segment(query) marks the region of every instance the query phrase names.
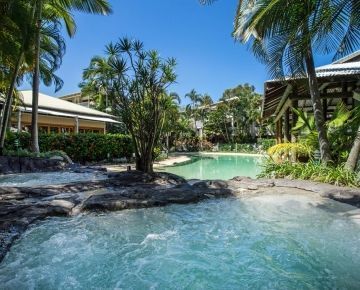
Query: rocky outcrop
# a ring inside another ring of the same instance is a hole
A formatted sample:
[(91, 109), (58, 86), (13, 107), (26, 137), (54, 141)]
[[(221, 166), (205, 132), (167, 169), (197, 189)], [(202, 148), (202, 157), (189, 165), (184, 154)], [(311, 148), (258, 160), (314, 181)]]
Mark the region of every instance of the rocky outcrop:
[(0, 174), (26, 173), (33, 172), (45, 172), (62, 170), (68, 167), (69, 162), (60, 156), (56, 156), (49, 158), (24, 157), (0, 156)]
[(20, 236), (30, 224), (47, 217), (56, 216), (72, 216), (84, 211), (120, 210), (149, 207), (163, 206), (176, 203), (182, 204), (196, 202), (206, 199), (220, 197), (225, 197), (231, 195), (231, 191), (227, 189), (227, 184), (209, 182), (208, 184), (192, 185), (188, 184), (185, 179), (172, 174), (163, 173), (145, 174), (135, 171), (109, 174), (109, 179), (91, 182), (79, 182), (62, 185), (58, 185), (34, 187), (6, 187), (0, 188), (0, 262), (14, 240)]
[(145, 174), (135, 171), (108, 174), (109, 179), (90, 182), (79, 182), (62, 185), (31, 187), (0, 187), (0, 262), (13, 242), (17, 238), (25, 231), (28, 226), (36, 221), (53, 216), (71, 216), (86, 211), (108, 211), (151, 207), (164, 206), (170, 204), (181, 204), (198, 202), (206, 199), (257, 194), (276, 193), (280, 194), (291, 191), (291, 189), (305, 190), (321, 196), (360, 207), (360, 189), (339, 187), (325, 184), (306, 181), (292, 180), (251, 179), (246, 177), (237, 177), (228, 181), (216, 180), (208, 181), (192, 180), (188, 181), (176, 175), (164, 173)]

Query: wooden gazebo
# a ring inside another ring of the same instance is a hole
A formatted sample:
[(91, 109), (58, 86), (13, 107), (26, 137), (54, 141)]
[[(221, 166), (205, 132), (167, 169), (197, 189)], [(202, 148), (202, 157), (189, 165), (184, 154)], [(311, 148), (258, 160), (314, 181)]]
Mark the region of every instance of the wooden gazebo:
[[(313, 110), (308, 87), (308, 82), (307, 78), (289, 78), (285, 80), (270, 80), (265, 83), (264, 97), (262, 109), (262, 116), (265, 120), (273, 116), (276, 124), (276, 135), (277, 143), (295, 141), (295, 136), (291, 136), (290, 131), (291, 127), (296, 123), (296, 114), (293, 113), (292, 108), (296, 108), (308, 112), (312, 112)], [(330, 64), (316, 68), (316, 72), (322, 101), (325, 121), (329, 119), (337, 104), (342, 101), (350, 109), (354, 108), (360, 100), (360, 50), (350, 55)]]

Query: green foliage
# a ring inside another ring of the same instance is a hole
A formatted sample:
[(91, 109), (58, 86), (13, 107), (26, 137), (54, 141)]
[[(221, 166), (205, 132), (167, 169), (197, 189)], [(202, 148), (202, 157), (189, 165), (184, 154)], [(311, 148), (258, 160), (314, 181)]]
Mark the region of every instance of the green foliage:
[(347, 186), (360, 187), (360, 181), (358, 173), (351, 172), (345, 169), (342, 165), (334, 166), (326, 166), (322, 164), (312, 161), (307, 163), (293, 163), (287, 162), (281, 163), (277, 163), (270, 159), (264, 163), (262, 173), (257, 177), (264, 178), (285, 178), (298, 179), (309, 180), (333, 184), (341, 186)]
[[(255, 138), (254, 126), (260, 124), (260, 117), (262, 96), (256, 93), (254, 86), (247, 84), (243, 84), (231, 89), (225, 90), (219, 104), (213, 109), (208, 111), (205, 119), (204, 126), (205, 135), (213, 142), (223, 142), (228, 143), (232, 142), (245, 143)], [(234, 127), (231, 126), (233, 122)]]
[[(87, 162), (100, 161), (111, 158), (110, 159), (126, 157), (127, 158), (131, 157), (133, 150), (132, 140), (128, 135), (116, 134), (105, 134), (86, 133), (82, 134), (45, 134), (39, 136), (39, 143), (41, 151), (46, 152), (59, 150), (65, 152), (73, 161), (82, 163)], [(9, 133), (5, 145), (6, 150), (16, 152), (22, 152), (22, 150), (29, 150), (30, 146), (30, 133)], [(18, 140), (19, 147), (16, 146), (16, 140)]]
[(4, 153), (5, 156), (20, 157), (32, 157), (49, 158), (55, 156), (60, 156), (65, 158), (63, 159), (67, 159), (69, 158), (67, 154), (64, 151), (58, 150), (51, 151), (38, 153), (31, 152), (25, 149), (19, 149), (15, 150), (5, 150)]
[(258, 146), (260, 150), (266, 151), (271, 147), (275, 145), (276, 145), (276, 140), (274, 139), (258, 139), (257, 142)]
[(295, 155), (297, 160), (300, 157), (306, 158), (310, 158), (311, 157), (312, 149), (311, 147), (305, 144), (299, 143), (283, 143), (272, 146), (268, 150), (268, 154), (273, 158), (277, 160), (286, 160), (290, 158), (290, 156)]
[(174, 58), (163, 59), (156, 50), (145, 50), (142, 42), (124, 37), (115, 43), (111, 43), (106, 46), (106, 56), (93, 58), (88, 68), (84, 71), (82, 87), (87, 90), (93, 90), (95, 94), (99, 94), (103, 96), (109, 96), (114, 108), (113, 114), (117, 115), (125, 125), (127, 130), (132, 137), (134, 148), (136, 155), (136, 168), (141, 171), (148, 172), (153, 172), (153, 158), (154, 148), (159, 145), (162, 134), (167, 122), (170, 122), (170, 118), (167, 114), (173, 105), (172, 99), (169, 99), (167, 92), (168, 87), (176, 81), (177, 76), (175, 72), (176, 62)]
[[(356, 134), (357, 129), (359, 125), (360, 120), (357, 116), (359, 108), (349, 111), (344, 103), (340, 102), (333, 113), (331, 119), (326, 122), (327, 136), (330, 143), (331, 154), (333, 159), (337, 164), (345, 161), (347, 157)], [(296, 125), (291, 131), (299, 136), (299, 142), (313, 150), (319, 149), (318, 134), (315, 125), (314, 116), (300, 110), (292, 109), (298, 118)]]
[(257, 144), (245, 144), (231, 143), (228, 143), (224, 144), (219, 144), (219, 152), (228, 152), (247, 153), (255, 154), (259, 153), (259, 151), (256, 145)]

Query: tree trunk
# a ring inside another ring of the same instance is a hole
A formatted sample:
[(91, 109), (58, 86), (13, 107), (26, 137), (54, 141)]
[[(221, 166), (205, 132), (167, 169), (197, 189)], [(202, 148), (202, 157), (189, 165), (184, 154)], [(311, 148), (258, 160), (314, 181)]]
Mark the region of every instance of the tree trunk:
[(0, 156), (4, 155), (3, 154), (4, 145), (7, 127), (8, 127), (8, 123), (11, 113), (11, 108), (13, 100), (13, 95), (15, 88), (18, 75), (23, 59), (24, 53), (23, 55), (22, 51), (15, 66), (9, 89), (7, 93), (5, 104), (1, 120), (0, 137)]
[(31, 148), (33, 152), (38, 153), (40, 152), (38, 141), (38, 103), (39, 97), (40, 75), (40, 69), (39, 65), (40, 61), (40, 35), (41, 27), (42, 19), (41, 21), (42, 13), (42, 1), (38, 0), (37, 4), (36, 15), (36, 21), (35, 44), (35, 59), (33, 77), (32, 113), (31, 130)]
[(360, 126), (359, 126), (354, 142), (351, 150), (346, 163), (345, 166), (346, 169), (353, 172), (356, 168), (360, 152)]
[[(136, 162), (136, 170), (146, 173), (153, 173), (153, 167), (152, 156), (141, 156), (142, 157), (137, 157)], [(150, 154), (152, 155), (152, 153)]]
[(321, 161), (325, 164), (332, 161), (330, 153), (330, 149), (329, 142), (327, 136), (327, 131), (325, 125), (324, 115), (321, 100), (320, 93), (317, 80), (312, 50), (311, 46), (310, 44), (306, 52), (305, 61), (308, 75), (309, 87), (313, 108), (316, 128), (318, 132), (318, 137), (321, 155)]

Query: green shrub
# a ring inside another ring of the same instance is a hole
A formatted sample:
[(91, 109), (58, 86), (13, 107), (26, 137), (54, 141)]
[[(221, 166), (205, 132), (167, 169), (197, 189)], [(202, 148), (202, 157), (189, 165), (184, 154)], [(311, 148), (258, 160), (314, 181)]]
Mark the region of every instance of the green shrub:
[(34, 153), (26, 149), (20, 149), (20, 148), (16, 150), (9, 150), (5, 149), (4, 154), (5, 156), (20, 157), (32, 157), (49, 158), (55, 156), (60, 156), (64, 158), (66, 160), (68, 160), (69, 157), (68, 156), (64, 151), (58, 150), (44, 152), (38, 153), (40, 154)]
[(247, 144), (231, 143), (228, 143), (224, 144), (219, 144), (219, 151), (222, 152), (228, 152), (247, 153), (259, 153), (258, 148), (257, 150), (256, 144)]
[[(79, 134), (44, 134), (39, 136), (39, 144), (41, 152), (57, 151), (59, 150), (65, 152), (73, 161), (82, 163), (89, 162), (100, 161), (111, 158), (110, 159), (126, 157), (127, 158), (131, 157), (133, 151), (133, 147), (131, 137), (127, 135), (117, 134), (107, 134), (85, 133)], [(19, 149), (30, 150), (30, 134), (26, 133), (9, 133), (6, 140), (5, 149), (9, 151), (19, 151)], [(18, 140), (19, 148), (16, 147), (16, 140)]]
[(260, 150), (266, 151), (273, 146), (276, 145), (276, 140), (274, 139), (263, 139), (259, 138), (257, 141), (257, 144)]
[(307, 163), (292, 163), (288, 162), (278, 163), (274, 162), (271, 158), (263, 164), (263, 172), (257, 177), (264, 178), (286, 178), (297, 179), (310, 180), (318, 182), (322, 182), (342, 186), (347, 186), (360, 187), (360, 180), (358, 174), (347, 170), (341, 165), (333, 166), (330, 165), (326, 166), (320, 163), (315, 162), (311, 161)]

